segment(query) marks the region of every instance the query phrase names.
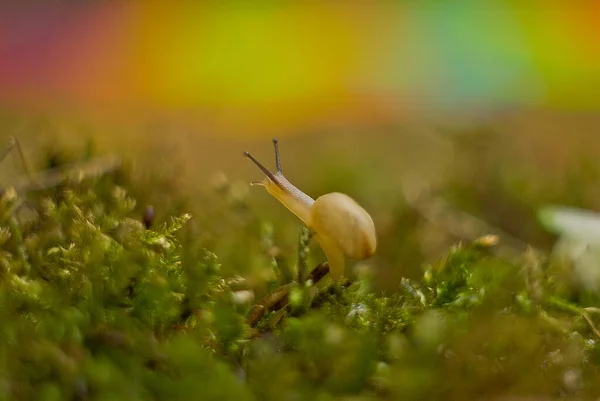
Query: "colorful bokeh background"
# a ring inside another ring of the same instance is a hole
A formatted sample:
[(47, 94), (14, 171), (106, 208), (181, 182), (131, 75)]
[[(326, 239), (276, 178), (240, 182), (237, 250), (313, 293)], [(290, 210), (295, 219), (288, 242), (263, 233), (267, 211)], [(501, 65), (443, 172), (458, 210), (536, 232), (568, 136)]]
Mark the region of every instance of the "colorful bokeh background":
[(120, 119), (175, 116), (202, 123), (211, 133), (234, 136), (261, 135), (318, 129), (337, 124), (382, 125), (417, 117), (476, 115), (526, 109), (594, 110), (600, 106), (600, 3), (596, 1), (455, 1), (423, 1), (339, 2), (234, 2), (142, 1), (44, 2), (0, 6), (0, 104), (5, 110)]

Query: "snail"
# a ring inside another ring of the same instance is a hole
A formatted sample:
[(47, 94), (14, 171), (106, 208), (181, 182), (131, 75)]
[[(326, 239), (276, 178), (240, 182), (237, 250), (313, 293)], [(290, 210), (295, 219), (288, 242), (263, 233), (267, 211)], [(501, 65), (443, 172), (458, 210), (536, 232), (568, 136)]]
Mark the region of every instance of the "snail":
[(372, 218), (359, 204), (346, 194), (334, 192), (320, 196), (315, 200), (291, 184), (283, 175), (277, 139), (273, 138), (275, 152), (276, 172), (271, 172), (248, 152), (243, 153), (267, 176), (263, 181), (250, 184), (263, 186), (273, 196), (302, 221), (313, 233), (316, 240), (323, 250), (328, 261), (332, 279), (337, 282), (344, 277), (345, 263), (346, 256), (356, 260), (364, 260), (373, 255), (376, 249), (376, 233)]

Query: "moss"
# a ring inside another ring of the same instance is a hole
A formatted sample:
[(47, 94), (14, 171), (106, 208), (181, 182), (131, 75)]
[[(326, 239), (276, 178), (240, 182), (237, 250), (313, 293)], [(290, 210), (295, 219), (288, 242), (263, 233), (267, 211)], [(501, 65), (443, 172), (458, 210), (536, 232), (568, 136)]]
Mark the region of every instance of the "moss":
[[(541, 259), (507, 262), (494, 255), (483, 241), (457, 243), (434, 263), (409, 268), (422, 273), (402, 280), (392, 291), (380, 291), (371, 275), (362, 275), (340, 288), (310, 271), (319, 257), (312, 254), (307, 230), (296, 230), (298, 237), (287, 237), (280, 232), (295, 231), (287, 226), (279, 231), (271, 222), (262, 219), (242, 197), (227, 203), (210, 224), (218, 232), (225, 232), (225, 222), (232, 222), (241, 236), (217, 238), (198, 234), (201, 223), (188, 213), (144, 226), (137, 202), (129, 194), (129, 181), (119, 172), (96, 180), (67, 183), (56, 189), (29, 192), (23, 198), (7, 191), (0, 203), (0, 399), (154, 399), (319, 400), (342, 399), (484, 399), (501, 395), (583, 397), (597, 395), (600, 351), (594, 319), (599, 296), (588, 292), (578, 297), (557, 282), (559, 276)], [(253, 303), (238, 295), (240, 291), (262, 295), (272, 290), (280, 296), (254, 325), (246, 323)], [(401, 264), (391, 251), (385, 265)], [(297, 245), (298, 255), (280, 249)], [(234, 273), (249, 273), (244, 279)]]

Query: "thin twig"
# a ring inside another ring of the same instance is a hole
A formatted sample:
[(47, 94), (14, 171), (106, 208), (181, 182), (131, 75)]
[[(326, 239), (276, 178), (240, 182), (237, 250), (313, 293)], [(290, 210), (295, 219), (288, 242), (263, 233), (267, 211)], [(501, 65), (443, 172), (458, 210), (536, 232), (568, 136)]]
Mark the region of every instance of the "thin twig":
[[(295, 283), (288, 283), (272, 291), (267, 294), (251, 308), (246, 320), (246, 323), (252, 327), (254, 327), (267, 312), (284, 309), (288, 305), (289, 301), (289, 295), (292, 288), (298, 284)], [(313, 286), (321, 280), (329, 271), (329, 266), (327, 262), (317, 265), (309, 274), (308, 281), (312, 283), (311, 286)]]

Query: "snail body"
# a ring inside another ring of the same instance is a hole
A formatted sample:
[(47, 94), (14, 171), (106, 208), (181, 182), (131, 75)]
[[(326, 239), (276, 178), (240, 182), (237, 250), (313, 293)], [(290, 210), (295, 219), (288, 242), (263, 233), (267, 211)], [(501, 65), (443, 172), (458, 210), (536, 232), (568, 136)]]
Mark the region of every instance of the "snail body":
[(347, 195), (337, 192), (322, 195), (315, 200), (297, 188), (284, 177), (281, 166), (277, 140), (273, 139), (275, 151), (277, 171), (273, 173), (246, 151), (245, 156), (251, 160), (265, 173), (266, 177), (261, 181), (252, 184), (263, 186), (266, 190), (295, 215), (314, 233), (314, 237), (323, 250), (328, 261), (330, 269), (330, 273), (333, 280), (340, 280), (344, 275), (346, 256), (356, 260), (363, 260), (373, 255), (376, 249), (376, 234), (373, 221), (369, 214), (355, 201)]

